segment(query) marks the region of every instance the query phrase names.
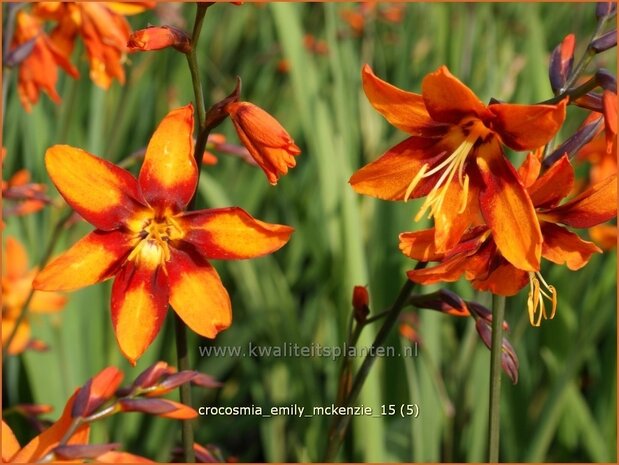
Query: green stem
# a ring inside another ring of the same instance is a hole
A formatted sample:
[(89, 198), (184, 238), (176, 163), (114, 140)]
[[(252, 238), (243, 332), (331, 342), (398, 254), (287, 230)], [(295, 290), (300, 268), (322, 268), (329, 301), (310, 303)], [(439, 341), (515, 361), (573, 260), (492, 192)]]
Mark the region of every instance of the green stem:
[[(416, 285), (408, 279), (401, 289), (395, 301), (389, 310), (384, 322), (374, 340), (360, 368), (353, 381), (352, 386), (342, 405), (343, 407), (350, 407), (355, 403), (376, 359), (376, 355), (377, 349), (385, 344), (387, 338), (397, 321), (401, 311), (405, 307), (410, 296)], [(324, 458), (324, 462), (332, 462), (337, 454), (349, 425), (351, 419), (351, 415), (342, 415), (340, 416), (335, 416), (331, 427), (326, 450)], [(426, 264), (425, 262), (418, 262), (416, 269), (424, 268)]]
[[(59, 220), (54, 229), (46, 250), (38, 265), (39, 269), (43, 269), (49, 260), (60, 237), (63, 229), (73, 214), (73, 210), (69, 210), (66, 215)], [(12, 343), (20, 326), (28, 316), (30, 308), (30, 304), (34, 295), (35, 290), (31, 288), (13, 328), (2, 349), (2, 356), (4, 360), (8, 354), (8, 349)]]
[[(196, 13), (191, 41), (191, 49), (186, 55), (191, 77), (195, 100), (195, 108), (198, 131), (198, 139), (194, 151), (194, 155), (198, 168), (198, 180), (199, 182), (200, 169), (207, 136), (203, 137), (203, 126), (206, 115), (204, 97), (200, 77), (196, 51), (206, 11), (212, 3), (196, 3)], [(187, 346), (187, 329), (185, 324), (178, 315), (174, 312), (175, 324), (175, 340), (177, 352), (177, 363), (179, 371), (190, 369), (189, 358)], [(182, 439), (184, 459), (186, 463), (195, 463), (195, 455), (193, 447), (194, 439), (192, 420), (182, 420)], [(184, 404), (190, 406), (192, 405), (190, 384), (186, 383), (179, 387), (180, 401)], [(198, 181), (196, 183), (196, 191), (188, 206), (188, 210), (192, 210), (195, 206)]]
[(500, 408), (501, 378), (501, 367), (502, 351), (503, 329), (502, 324), (504, 320), (505, 304), (505, 296), (493, 295), (492, 314), (492, 338), (490, 368), (490, 385), (489, 408), (489, 450), (488, 461), (492, 463), (497, 463), (499, 459)]

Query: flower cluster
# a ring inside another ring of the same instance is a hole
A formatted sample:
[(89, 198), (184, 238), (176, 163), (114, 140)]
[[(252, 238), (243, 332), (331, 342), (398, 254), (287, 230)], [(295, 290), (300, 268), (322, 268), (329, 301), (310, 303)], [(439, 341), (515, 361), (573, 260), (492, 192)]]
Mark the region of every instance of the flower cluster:
[[(486, 106), (444, 66), (424, 78), (421, 94), (406, 92), (378, 78), (367, 64), (362, 71), (364, 90), (371, 104), (394, 126), (409, 133), (410, 137), (389, 150), (381, 157), (353, 174), (349, 182), (357, 192), (388, 200), (406, 200), (426, 197), (415, 219), (434, 218), (434, 228), (400, 234), (400, 248), (405, 255), (423, 262), (438, 261), (438, 265), (408, 272), (409, 280), (425, 284), (458, 280), (462, 276), (471, 281), (474, 287), (501, 295), (513, 295), (529, 282), (531, 286), (528, 305), (531, 323), (538, 326), (542, 317), (553, 316), (556, 306), (556, 291), (540, 274), (541, 257), (575, 270), (585, 265), (593, 253), (602, 251), (591, 242), (584, 241), (564, 227), (590, 228), (616, 216), (616, 173), (606, 177), (566, 203), (559, 204), (572, 190), (575, 175), (567, 156), (562, 157), (542, 174), (541, 148), (557, 134), (565, 118), (567, 98), (555, 104), (520, 105), (494, 102)], [(518, 151), (533, 151), (517, 172), (505, 154), (505, 147)], [(544, 298), (551, 300), (551, 311), (547, 313)]]
[[(145, 1), (140, 2), (40, 2), (35, 4), (30, 11), (21, 10), (17, 14), (15, 32), (12, 39), (8, 65), (19, 66), (18, 90), (22, 104), (27, 111), (38, 101), (41, 90), (45, 91), (55, 103), (60, 103), (60, 97), (56, 90), (59, 67), (75, 79), (80, 75), (70, 60), (78, 37), (82, 39), (86, 50), (90, 67), (90, 76), (95, 84), (105, 89), (109, 88), (114, 78), (122, 84), (125, 80), (123, 63), (127, 49), (126, 44), (131, 31), (125, 16), (136, 14), (154, 6), (155, 2)], [(52, 21), (55, 25), (49, 35), (45, 32), (44, 25), (45, 21)]]

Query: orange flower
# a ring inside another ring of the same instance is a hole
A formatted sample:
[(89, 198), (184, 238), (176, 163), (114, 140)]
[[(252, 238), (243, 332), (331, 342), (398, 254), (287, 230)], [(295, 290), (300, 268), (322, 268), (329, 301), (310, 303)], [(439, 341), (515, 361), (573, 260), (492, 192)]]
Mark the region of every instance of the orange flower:
[(168, 302), (191, 329), (201, 335), (211, 338), (231, 324), (231, 306), (229, 297), (216, 271), (209, 263), (209, 259), (243, 259), (261, 256), (276, 251), (287, 242), (292, 232), (291, 227), (261, 222), (237, 207), (187, 212), (183, 211), (194, 194), (198, 178), (198, 170), (193, 155), (193, 110), (191, 104), (170, 112), (159, 125), (147, 148), (144, 161), (137, 180), (127, 171), (82, 150), (67, 146), (55, 146), (47, 150), (45, 161), (50, 177), (65, 200), (83, 217), (97, 228), (40, 272), (34, 283), (35, 288), (45, 290), (71, 290), (97, 283), (116, 276), (112, 289), (111, 309), (113, 326), (121, 350), (133, 365), (157, 335), (165, 318)]
[[(67, 403), (61, 416), (54, 424), (30, 441), (25, 447), (21, 448), (11, 428), (2, 420), (2, 463), (34, 463), (42, 459), (55, 448), (68, 432), (73, 420), (71, 412), (76, 395), (74, 394)], [(88, 443), (90, 426), (84, 423), (75, 430), (67, 442), (69, 445), (84, 444)]]
[(125, 58), (126, 46), (130, 33), (130, 27), (123, 15), (131, 15), (139, 13), (155, 5), (153, 2), (41, 2), (34, 7), (34, 13), (43, 18), (58, 20), (58, 25), (51, 33), (51, 39), (67, 58), (71, 55), (78, 35), (83, 38), (90, 65), (90, 78), (99, 86), (105, 89), (109, 88), (114, 77), (123, 85), (125, 79), (125, 75), (122, 65)]
[[(17, 172), (7, 181), (2, 180), (1, 188), (2, 198), (17, 203), (11, 207), (4, 206), (2, 212), (4, 218), (13, 215), (20, 216), (36, 212), (44, 208), (46, 204), (50, 203), (50, 199), (45, 195), (46, 186), (42, 184), (30, 183), (30, 174), (27, 170), (23, 169)], [(6, 151), (3, 147), (2, 150), (1, 159), (3, 166)]]
[[(5, 345), (14, 329), (18, 318), (32, 288), (32, 281), (37, 272), (37, 268), (28, 270), (28, 259), (25, 249), (18, 241), (11, 237), (7, 237), (3, 260), (5, 264), (5, 269), (2, 275), (2, 344)], [(31, 313), (45, 313), (56, 312), (62, 309), (67, 301), (66, 297), (56, 293), (48, 293), (34, 292), (29, 305)], [(29, 322), (25, 320), (20, 323), (8, 350), (9, 354), (14, 355), (19, 354), (29, 347), (31, 334)]]
[(183, 31), (171, 26), (163, 26), (159, 27), (152, 26), (136, 31), (130, 35), (127, 45), (130, 52), (143, 51), (151, 51), (163, 49), (169, 47), (173, 47), (183, 53), (188, 53), (191, 49), (191, 41), (188, 35)]
[[(446, 253), (438, 252), (433, 240), (434, 229), (400, 234), (400, 248), (405, 255), (421, 261), (441, 261), (434, 267), (407, 272), (410, 280), (425, 284), (455, 281), (463, 275), (479, 290), (486, 290), (498, 295), (514, 295), (529, 282), (531, 286), (528, 305), (531, 323), (537, 326), (547, 315), (543, 298), (551, 299), (553, 307), (550, 318), (555, 314), (557, 291), (546, 282), (539, 272), (519, 269), (506, 260), (487, 226), (478, 226), (469, 230), (455, 247)], [(615, 175), (604, 180), (564, 204), (558, 204), (573, 189), (574, 173), (568, 159), (565, 155), (539, 178), (522, 170), (539, 170), (539, 163), (525, 163), (521, 171), (523, 179), (534, 179), (526, 188), (535, 206), (543, 237), (542, 256), (548, 260), (560, 265), (565, 264), (571, 270), (577, 270), (587, 264), (592, 254), (601, 251), (595, 244), (583, 240), (577, 235), (567, 230), (563, 225), (579, 228), (587, 228), (604, 222), (616, 216), (617, 179)]]
[(289, 168), (296, 166), (295, 156), (300, 154), (300, 150), (289, 135), (276, 119), (257, 106), (247, 102), (234, 102), (227, 105), (226, 109), (232, 120), (240, 139), (256, 162), (266, 174), (268, 180), (272, 185), (276, 185), (280, 176), (287, 174)]
[(394, 126), (411, 134), (409, 138), (389, 150), (381, 157), (353, 174), (349, 182), (357, 192), (388, 200), (406, 200), (410, 198), (427, 197), (416, 218), (420, 219), (429, 210), (429, 217), (434, 217), (436, 230), (435, 245), (439, 252), (445, 252), (455, 245), (469, 226), (482, 223), (481, 215), (492, 231), (497, 245), (504, 257), (520, 269), (534, 271), (539, 268), (539, 256), (542, 238), (531, 202), (516, 172), (503, 154), (502, 143), (515, 150), (529, 150), (543, 145), (557, 132), (565, 117), (565, 101), (557, 105), (523, 105), (494, 103), (486, 106), (444, 66), (424, 78), (421, 95), (403, 91), (376, 77), (367, 64), (362, 71), (364, 90), (371, 104)]
[(12, 45), (13, 48), (23, 46), (30, 41), (34, 41), (32, 52), (19, 64), (18, 83), (18, 92), (20, 100), (26, 111), (30, 112), (33, 104), (38, 102), (40, 90), (44, 90), (57, 105), (61, 100), (56, 90), (56, 85), (58, 78), (58, 66), (63, 69), (74, 78), (78, 78), (78, 72), (69, 61), (50, 39), (46, 34), (39, 19), (21, 10), (17, 15), (15, 33)]

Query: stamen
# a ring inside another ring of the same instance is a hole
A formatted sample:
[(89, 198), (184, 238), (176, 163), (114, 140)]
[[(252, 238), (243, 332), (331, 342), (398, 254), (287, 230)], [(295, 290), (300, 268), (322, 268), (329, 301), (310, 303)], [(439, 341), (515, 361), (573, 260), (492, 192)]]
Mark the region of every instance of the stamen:
[(422, 178), (424, 178), (427, 170), (428, 166), (427, 164), (424, 164), (417, 174), (415, 176), (409, 185), (405, 193), (404, 200), (406, 202), (407, 202), (412, 192)]
[[(556, 313), (557, 305), (557, 293), (555, 287), (550, 285), (545, 281), (540, 272), (529, 272), (529, 279), (531, 288), (529, 294), (527, 303), (530, 322), (532, 326), (540, 326), (542, 319), (553, 319)], [(544, 298), (549, 300), (552, 304), (550, 316), (547, 313)], [(539, 316), (536, 318), (537, 313), (539, 308)], [(544, 285), (546, 291), (540, 286)]]
[(421, 170), (417, 173), (406, 190), (404, 200), (407, 201), (413, 190), (421, 180), (437, 173), (443, 171), (432, 189), (428, 194), (420, 210), (415, 217), (415, 221), (419, 221), (429, 209), (428, 218), (432, 218), (441, 209), (449, 187), (455, 176), (456, 172), (458, 173), (458, 180), (463, 187), (463, 198), (461, 206), (459, 208), (459, 213), (462, 213), (466, 207), (468, 197), (469, 181), (468, 176), (464, 174), (464, 166), (469, 154), (480, 135), (479, 131), (472, 130), (469, 134), (454, 151), (440, 163), (428, 171), (428, 166), (424, 165)]
[(469, 176), (465, 174), (464, 179), (463, 192), (461, 200), (462, 200), (461, 205), (458, 211), (458, 214), (462, 214), (465, 210), (468, 202), (469, 178)]

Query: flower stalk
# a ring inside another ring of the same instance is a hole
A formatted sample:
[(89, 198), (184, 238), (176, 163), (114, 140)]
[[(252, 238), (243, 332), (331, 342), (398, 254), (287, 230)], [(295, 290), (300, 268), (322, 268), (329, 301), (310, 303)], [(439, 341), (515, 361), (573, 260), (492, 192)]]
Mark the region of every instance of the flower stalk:
[(501, 374), (501, 370), (503, 330), (502, 323), (504, 319), (505, 307), (505, 296), (493, 295), (492, 308), (492, 337), (490, 367), (490, 385), (489, 408), (489, 444), (488, 461), (491, 463), (497, 463), (499, 459), (500, 414)]
[[(376, 359), (376, 350), (384, 345), (391, 331), (398, 320), (400, 313), (407, 304), (416, 284), (407, 279), (401, 289), (396, 299), (390, 308), (381, 327), (372, 344), (371, 349), (366, 356), (358, 372), (352, 382), (352, 387), (345, 397), (341, 405), (345, 407), (351, 406), (355, 403)], [(332, 462), (335, 458), (343, 440), (351, 420), (351, 415), (343, 415), (341, 416), (335, 416), (331, 427), (326, 450), (323, 462)], [(416, 265), (416, 269), (421, 269), (426, 266), (426, 262), (420, 262)]]

